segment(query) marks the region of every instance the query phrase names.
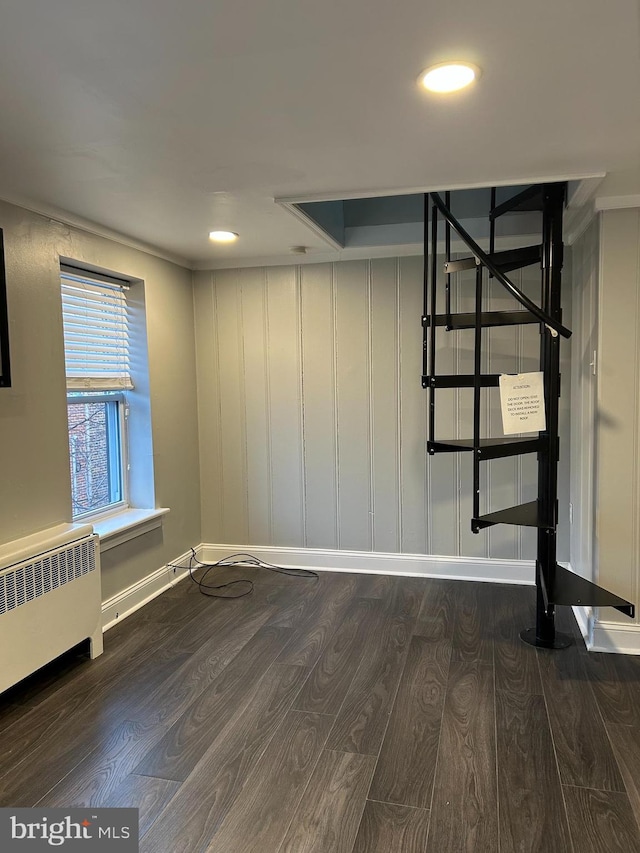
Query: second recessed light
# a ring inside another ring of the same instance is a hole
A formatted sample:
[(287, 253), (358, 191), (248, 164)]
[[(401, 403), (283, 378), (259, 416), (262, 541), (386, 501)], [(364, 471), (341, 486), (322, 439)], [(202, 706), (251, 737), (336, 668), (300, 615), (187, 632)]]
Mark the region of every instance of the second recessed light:
[(238, 239), (238, 233), (230, 231), (220, 230), (216, 230), (209, 233), (209, 239), (216, 242), (229, 243), (233, 242)]
[(419, 81), (427, 90), (438, 93), (446, 93), (456, 91), (469, 85), (480, 75), (480, 69), (476, 66), (466, 62), (455, 61), (438, 64), (427, 69), (420, 74)]

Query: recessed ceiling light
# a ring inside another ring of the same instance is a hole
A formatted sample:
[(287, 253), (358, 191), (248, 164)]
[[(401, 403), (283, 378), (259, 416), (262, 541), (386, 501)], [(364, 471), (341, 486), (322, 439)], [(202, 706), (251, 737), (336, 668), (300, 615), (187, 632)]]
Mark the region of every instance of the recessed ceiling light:
[(469, 63), (456, 61), (437, 64), (427, 69), (420, 74), (419, 81), (426, 89), (433, 92), (442, 93), (452, 92), (463, 88), (471, 84), (480, 73), (480, 68)]
[(238, 239), (238, 233), (230, 231), (222, 230), (216, 230), (210, 232), (209, 239), (216, 242), (229, 243), (233, 242)]

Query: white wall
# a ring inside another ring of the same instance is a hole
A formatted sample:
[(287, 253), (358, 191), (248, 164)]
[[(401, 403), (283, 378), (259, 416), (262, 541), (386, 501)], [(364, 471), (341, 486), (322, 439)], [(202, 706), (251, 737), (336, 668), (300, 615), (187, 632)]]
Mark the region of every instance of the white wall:
[[(420, 386), (422, 345), (422, 258), (405, 257), (340, 263), (201, 272), (194, 275), (196, 325), (203, 541), (214, 543), (318, 547), (355, 550), (530, 559), (535, 556), (535, 531), (500, 525), (476, 536), (471, 533), (471, 456), (439, 455), (428, 459), (426, 452), (427, 393)], [(535, 456), (490, 462), (487, 512), (536, 498)], [(538, 327), (499, 328), (489, 332), (487, 369), (493, 372), (537, 369), (539, 346)], [(471, 391), (439, 391), (437, 432), (441, 438), (470, 436)], [(472, 371), (472, 332), (443, 334), (439, 343), (439, 372)], [(471, 272), (453, 282), (457, 310), (472, 310)], [(487, 434), (502, 434), (495, 388), (482, 418)], [(535, 267), (513, 277), (533, 298), (539, 294), (539, 271)], [(498, 284), (491, 282), (492, 308), (513, 306)], [(568, 501), (568, 446), (565, 442), (566, 475), (562, 493), (565, 512)], [(566, 369), (564, 394), (566, 422), (570, 376)]]
[[(600, 247), (599, 330), (599, 364), (597, 386), (596, 561), (599, 584), (637, 604), (640, 587), (640, 208), (606, 211), (601, 214)], [(600, 614), (608, 621), (628, 625), (630, 620), (608, 609)]]
[(593, 364), (597, 359), (598, 289), (600, 223), (595, 217), (591, 224), (572, 247), (572, 279), (573, 317), (571, 345), (572, 401), (571, 436), (571, 499), (573, 506), (570, 558), (572, 569), (589, 580), (596, 580), (593, 557), (595, 497), (594, 490), (596, 439), (596, 377)]
[(150, 396), (154, 455), (156, 505), (172, 508), (161, 529), (106, 552), (103, 558), (103, 599), (111, 597), (200, 541), (200, 513), (192, 291), (190, 272), (153, 256), (57, 223), (8, 204), (0, 203), (0, 226), (4, 231), (13, 382), (11, 389), (0, 389), (0, 545), (71, 519), (71, 507), (59, 269), (60, 255), (144, 280), (147, 318)]

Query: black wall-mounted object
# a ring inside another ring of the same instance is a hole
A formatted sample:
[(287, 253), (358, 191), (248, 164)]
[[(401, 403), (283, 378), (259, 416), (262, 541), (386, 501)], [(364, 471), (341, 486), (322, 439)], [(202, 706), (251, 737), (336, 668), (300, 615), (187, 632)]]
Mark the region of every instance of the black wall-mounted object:
[(10, 352), (9, 347), (9, 331), (7, 301), (7, 293), (5, 272), (3, 234), (2, 229), (0, 229), (0, 388), (11, 386)]

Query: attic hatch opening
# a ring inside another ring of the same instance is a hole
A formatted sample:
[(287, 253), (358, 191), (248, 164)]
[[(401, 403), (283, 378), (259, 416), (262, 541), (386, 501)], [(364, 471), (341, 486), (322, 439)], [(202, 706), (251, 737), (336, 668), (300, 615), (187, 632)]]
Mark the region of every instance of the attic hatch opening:
[[(415, 248), (417, 253), (422, 253), (424, 202), (424, 193), (407, 194), (291, 203), (291, 210), (336, 250), (402, 246)], [(457, 218), (467, 230), (481, 240), (490, 238), (486, 213), (489, 207), (491, 189), (488, 187), (451, 191), (451, 207)], [(501, 219), (496, 228), (496, 247), (506, 249), (522, 245), (522, 241), (540, 232), (540, 214), (535, 211), (514, 213)], [(498, 205), (531, 185), (530, 184), (499, 187), (496, 192)], [(452, 246), (453, 250), (465, 251), (465, 246)]]

